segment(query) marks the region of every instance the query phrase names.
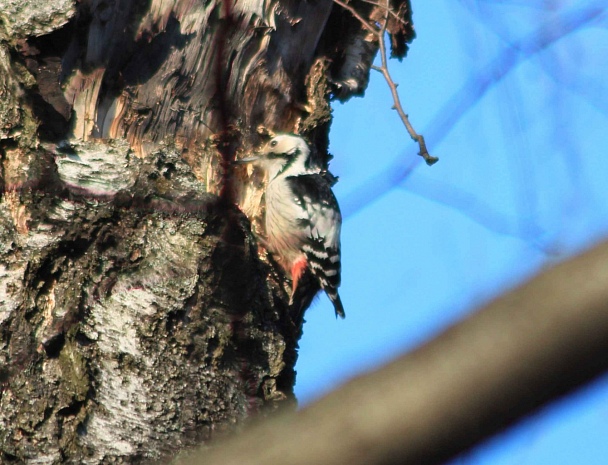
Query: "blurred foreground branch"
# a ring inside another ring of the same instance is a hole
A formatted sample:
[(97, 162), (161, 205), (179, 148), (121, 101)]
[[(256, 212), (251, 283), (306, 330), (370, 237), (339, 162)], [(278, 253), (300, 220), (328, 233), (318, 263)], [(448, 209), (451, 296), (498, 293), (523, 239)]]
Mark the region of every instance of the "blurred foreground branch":
[(433, 464), (440, 463), (460, 453), (546, 403), (572, 390), (608, 369), (608, 243), (604, 243), (583, 254), (544, 272), (523, 286), (502, 296), (462, 322), (448, 329), (434, 340), (373, 373), (356, 379), (300, 412), (278, 416), (257, 425), (211, 450), (203, 450), (179, 463), (184, 465), (205, 464), (291, 465), (300, 464)]

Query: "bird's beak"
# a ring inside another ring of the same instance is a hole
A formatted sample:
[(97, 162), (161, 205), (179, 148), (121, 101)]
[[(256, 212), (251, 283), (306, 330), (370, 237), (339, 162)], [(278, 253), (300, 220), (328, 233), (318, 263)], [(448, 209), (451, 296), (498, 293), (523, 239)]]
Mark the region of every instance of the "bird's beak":
[(253, 157), (249, 157), (237, 160), (234, 161), (233, 164), (238, 165), (244, 164), (248, 164), (259, 160), (262, 157), (258, 156), (251, 156)]

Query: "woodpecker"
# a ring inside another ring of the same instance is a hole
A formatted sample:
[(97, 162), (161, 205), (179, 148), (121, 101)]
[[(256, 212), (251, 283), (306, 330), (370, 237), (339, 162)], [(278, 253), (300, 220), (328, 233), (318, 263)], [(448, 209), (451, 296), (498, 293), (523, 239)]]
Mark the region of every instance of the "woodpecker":
[(276, 260), (280, 264), (292, 281), (291, 306), (299, 282), (307, 268), (328, 296), (334, 307), (336, 316), (346, 317), (338, 291), (341, 278), (341, 254), (340, 245), (341, 215), (338, 203), (322, 170), (312, 159), (310, 149), (302, 137), (292, 134), (279, 134), (266, 143), (253, 157), (241, 160), (237, 163), (257, 162), (265, 171), (267, 176), (267, 183), (265, 191), (265, 222), (266, 246)]

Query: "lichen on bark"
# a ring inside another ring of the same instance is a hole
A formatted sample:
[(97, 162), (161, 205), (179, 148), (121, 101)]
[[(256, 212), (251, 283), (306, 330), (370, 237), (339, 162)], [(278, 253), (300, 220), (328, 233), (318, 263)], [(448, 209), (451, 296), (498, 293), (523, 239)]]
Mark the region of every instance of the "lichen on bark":
[[(168, 147), (144, 160), (134, 158), (126, 143), (113, 142), (113, 150), (90, 142), (70, 148), (85, 174), (102, 149), (106, 168), (115, 184), (129, 187), (112, 193), (93, 191), (72, 184), (45, 206), (46, 217), (33, 215), (30, 223), (40, 221), (36, 229), (46, 229), (46, 243), (38, 236), (20, 246), (28, 250), (27, 265), (22, 268), (25, 296), (22, 303), (2, 321), (3, 339), (3, 381), (0, 402), (0, 444), (6, 457), (29, 461), (41, 457), (41, 445), (50, 464), (65, 456), (83, 463), (103, 463), (111, 457), (160, 459), (180, 445), (195, 444), (219, 430), (238, 423), (253, 412), (292, 397), (293, 366), (284, 361), (295, 356), (295, 335), (281, 327), (292, 324), (278, 306), (270, 305), (263, 283), (251, 287), (266, 271), (258, 259), (246, 219), (235, 207), (230, 211), (219, 210), (217, 198), (206, 193), (181, 158)], [(60, 182), (64, 175), (74, 182), (74, 166), (67, 169), (64, 161), (56, 173)], [(111, 162), (122, 165), (123, 179), (117, 181)], [(136, 179), (131, 186), (124, 179)]]
[(240, 427), (251, 416), (295, 404), (293, 392), (298, 340), (302, 331), (303, 312), (314, 295), (306, 296), (297, 311), (288, 311), (289, 282), (260, 246), (253, 231), (263, 212), (261, 186), (229, 166), (236, 153), (249, 153), (262, 138), (258, 129), (303, 133), (310, 141), (315, 155), (326, 165), (331, 99), (351, 34), (359, 34), (356, 23), (330, 1), (245, 1), (125, 0), (41, 3), (0, 0), (0, 463), (155, 463), (226, 430)]

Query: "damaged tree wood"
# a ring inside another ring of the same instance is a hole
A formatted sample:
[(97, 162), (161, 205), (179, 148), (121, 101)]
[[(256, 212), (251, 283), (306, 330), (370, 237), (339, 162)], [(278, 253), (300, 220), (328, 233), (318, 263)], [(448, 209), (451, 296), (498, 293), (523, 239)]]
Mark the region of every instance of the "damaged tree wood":
[[(0, 0), (0, 158), (0, 463), (154, 463), (240, 424), (251, 416), (294, 403), (295, 362), (304, 313), (287, 313), (289, 283), (258, 248), (248, 220), (260, 217), (260, 187), (244, 181), (244, 173), (231, 174), (227, 164), (238, 153), (247, 153), (262, 140), (257, 128), (303, 134), (326, 167), (331, 98), (363, 94), (378, 45), (352, 15), (328, 1), (243, 1), (135, 0), (41, 2)], [(403, 57), (412, 34), (409, 1), (392, 2), (403, 19), (391, 29), (393, 53)], [(359, 14), (373, 19), (375, 6), (361, 1)], [(309, 305), (312, 295), (302, 300), (302, 310)]]

